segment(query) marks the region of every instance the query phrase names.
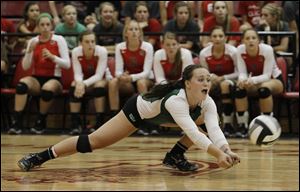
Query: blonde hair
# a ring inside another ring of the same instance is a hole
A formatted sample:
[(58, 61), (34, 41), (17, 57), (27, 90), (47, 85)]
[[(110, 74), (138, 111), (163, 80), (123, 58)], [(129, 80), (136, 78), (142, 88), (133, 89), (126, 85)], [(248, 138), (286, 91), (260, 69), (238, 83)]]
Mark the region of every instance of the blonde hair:
[(62, 13), (63, 17), (69, 9), (74, 9), (77, 15), (77, 11), (76, 8), (72, 5), (67, 5), (63, 7)]
[(282, 8), (277, 5), (278, 4), (273, 3), (269, 3), (265, 5), (262, 9), (264, 9), (268, 11), (271, 15), (276, 17), (277, 23), (280, 19), (282, 14)]
[(135, 22), (136, 23), (137, 23), (140, 34), (140, 39), (142, 42), (144, 38), (144, 34), (143, 31), (139, 25), (139, 23), (135, 20), (130, 20), (124, 27), (123, 32), (122, 36), (123, 34), (123, 40), (127, 41), (128, 40), (126, 36), (126, 33), (131, 23)]

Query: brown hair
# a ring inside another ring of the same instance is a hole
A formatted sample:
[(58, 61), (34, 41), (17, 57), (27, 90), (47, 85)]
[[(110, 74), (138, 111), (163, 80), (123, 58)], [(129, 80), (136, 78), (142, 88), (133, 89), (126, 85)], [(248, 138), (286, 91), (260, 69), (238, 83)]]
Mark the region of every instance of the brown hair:
[[(178, 75), (178, 73), (181, 73), (182, 67), (181, 49), (182, 48), (179, 48), (176, 53), (175, 58), (174, 67), (172, 68), (170, 76), (173, 77), (179, 76)], [(171, 32), (166, 32), (163, 37), (163, 43), (166, 39), (170, 39), (175, 40), (178, 42), (176, 34)]]

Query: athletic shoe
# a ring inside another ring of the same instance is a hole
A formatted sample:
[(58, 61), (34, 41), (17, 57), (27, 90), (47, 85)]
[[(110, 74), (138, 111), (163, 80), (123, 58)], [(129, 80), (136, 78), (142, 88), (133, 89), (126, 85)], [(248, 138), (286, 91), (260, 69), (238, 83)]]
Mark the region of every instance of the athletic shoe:
[(74, 118), (73, 120), (72, 118), (71, 129), (69, 133), (71, 135), (77, 135), (81, 134), (82, 130), (81, 122), (80, 118)]
[(179, 155), (179, 154), (175, 156), (172, 155), (168, 152), (165, 157), (163, 161), (163, 165), (167, 166), (168, 167), (178, 169), (178, 170), (187, 172), (190, 171), (196, 171), (199, 167), (196, 163), (192, 163), (188, 162), (184, 155)]
[(46, 125), (46, 121), (44, 120), (38, 119), (35, 124), (35, 126), (30, 129), (31, 132), (37, 134), (42, 134), (44, 132)]
[(42, 158), (36, 153), (33, 153), (29, 154), (24, 157), (18, 161), (18, 165), (20, 168), (20, 169), (24, 171), (28, 171), (33, 168), (37, 166), (39, 166), (43, 163), (40, 162)]
[(247, 138), (248, 136), (248, 130), (245, 126), (244, 124), (241, 124), (239, 125), (237, 130), (239, 131), (236, 132), (236, 136), (240, 138)]
[(228, 123), (227, 122), (224, 126), (224, 133), (225, 137), (232, 138), (236, 136), (236, 134), (232, 125)]
[(9, 129), (7, 133), (10, 134), (21, 134), (22, 133), (22, 129), (19, 127), (18, 126), (18, 125), (15, 120), (14, 122), (13, 120), (12, 125)]
[(141, 129), (140, 128), (137, 132), (138, 135), (147, 136), (149, 135), (149, 133)]

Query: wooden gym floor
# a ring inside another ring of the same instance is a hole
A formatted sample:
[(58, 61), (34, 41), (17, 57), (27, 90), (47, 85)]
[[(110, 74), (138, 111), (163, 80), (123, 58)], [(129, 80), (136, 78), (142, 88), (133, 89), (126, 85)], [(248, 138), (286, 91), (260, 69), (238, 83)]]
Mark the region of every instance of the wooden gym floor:
[(28, 191), (33, 190), (71, 190), (86, 191), (90, 190), (101, 191), (128, 190), (132, 191), (145, 190), (153, 191), (164, 190), (174, 190), (178, 191), (191, 190), (227, 190), (231, 191), (242, 190), (276, 190), (283, 191), (294, 190), (299, 191), (299, 138), (289, 139), (280, 139), (275, 145), (270, 148), (265, 149), (251, 144), (245, 139), (228, 139), (232, 149), (241, 156), (241, 163), (229, 169), (225, 170), (218, 167), (214, 158), (196, 147), (191, 148), (186, 154), (188, 159), (199, 164), (201, 168), (197, 172), (187, 173), (178, 171), (162, 166), (162, 161), (167, 151), (169, 151), (179, 138), (155, 137), (140, 137), (132, 136), (104, 149), (100, 149), (88, 154), (76, 154), (71, 156), (59, 158), (45, 163), (41, 167), (29, 172), (24, 172), (20, 171), (17, 165), (17, 161), (26, 154), (30, 152), (39, 152), (67, 137), (66, 135), (44, 135), (40, 136), (28, 135), (10, 136), (12, 135), (1, 134), (1, 190), (24, 190)]

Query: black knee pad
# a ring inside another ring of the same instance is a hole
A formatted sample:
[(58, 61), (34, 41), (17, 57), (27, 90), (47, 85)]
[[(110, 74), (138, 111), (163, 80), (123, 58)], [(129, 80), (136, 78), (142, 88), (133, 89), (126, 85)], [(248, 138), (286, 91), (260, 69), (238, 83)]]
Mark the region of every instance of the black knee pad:
[(247, 96), (247, 91), (244, 89), (236, 88), (235, 93), (235, 98), (243, 98)]
[(83, 153), (92, 152), (92, 151), (89, 140), (88, 135), (80, 135), (78, 139), (76, 148), (78, 152)]
[(26, 94), (28, 92), (28, 88), (27, 84), (23, 83), (24, 82), (19, 82), (16, 86), (16, 93), (19, 94)]
[(102, 87), (97, 87), (93, 89), (93, 96), (96, 97), (102, 97), (106, 96), (106, 89)]
[(41, 99), (45, 101), (49, 101), (53, 99), (54, 95), (55, 94), (51, 91), (46, 90), (42, 90), (41, 93)]
[(270, 96), (271, 94), (271, 93), (270, 89), (269, 89), (265, 87), (262, 87), (258, 89), (258, 92), (259, 98), (266, 98)]
[(74, 93), (75, 91), (75, 87), (71, 86), (69, 90), (70, 102), (74, 103), (78, 103), (81, 102), (81, 98), (79, 98), (75, 97)]

